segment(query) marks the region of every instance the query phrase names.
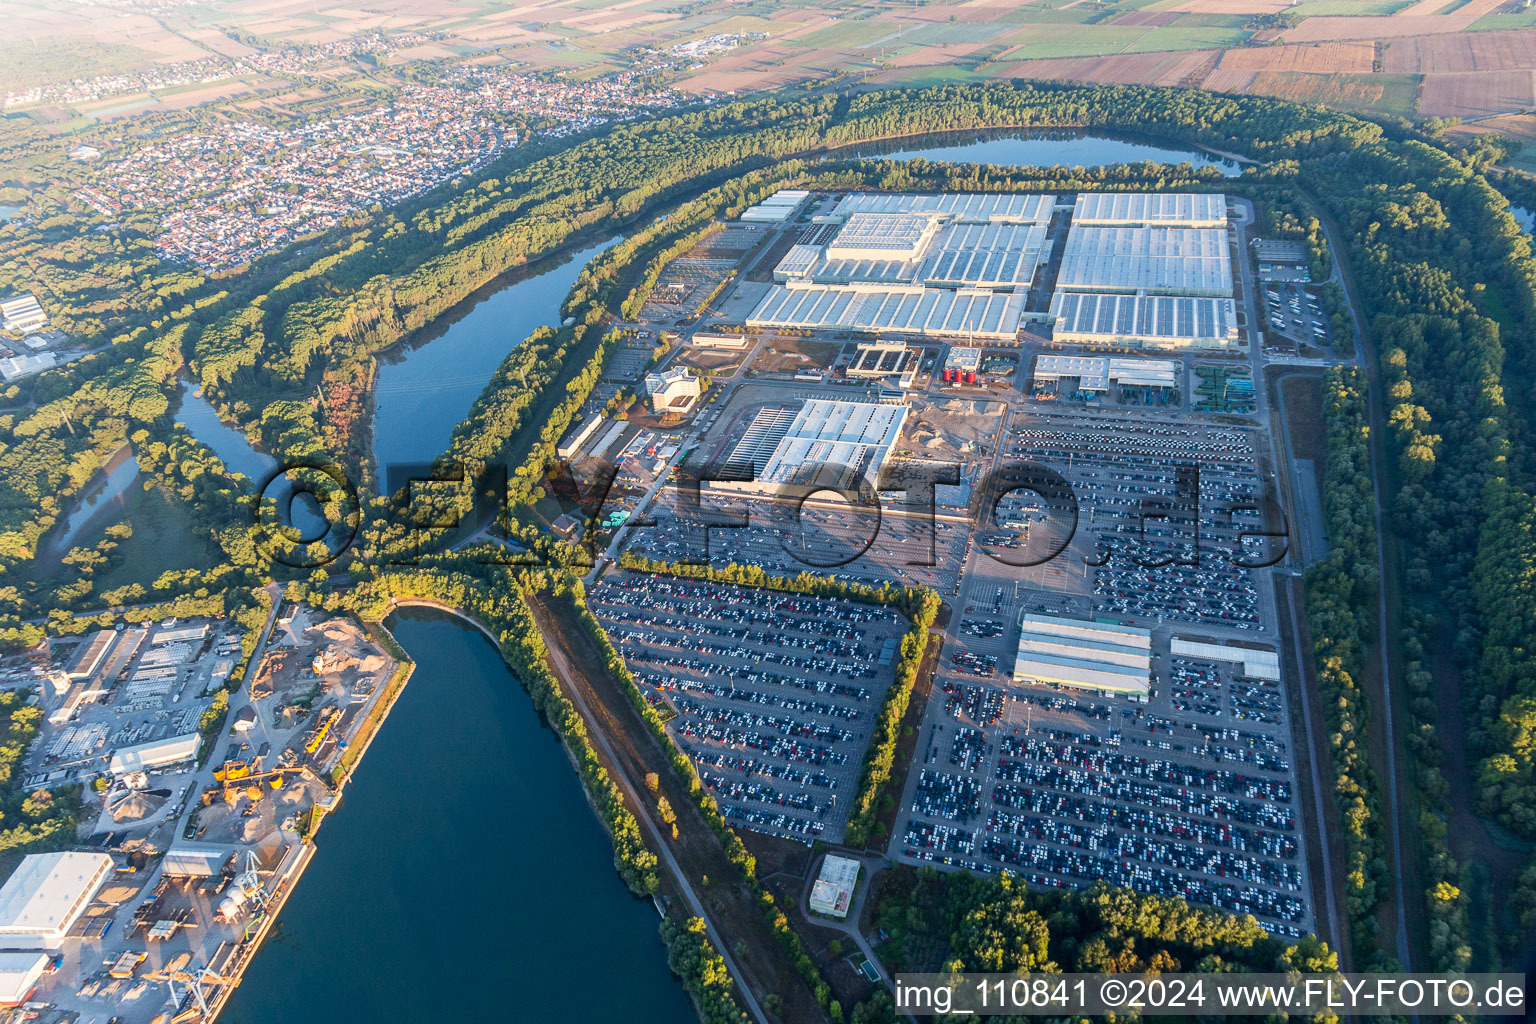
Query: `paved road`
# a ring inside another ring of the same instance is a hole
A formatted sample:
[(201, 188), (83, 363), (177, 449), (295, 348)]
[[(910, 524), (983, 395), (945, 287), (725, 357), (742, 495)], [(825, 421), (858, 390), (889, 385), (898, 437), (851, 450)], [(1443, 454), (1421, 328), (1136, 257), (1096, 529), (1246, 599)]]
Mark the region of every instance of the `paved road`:
[[(277, 615), (284, 602), (280, 585), (273, 581), (264, 589), (272, 599), (271, 607), (238, 689), (230, 695), (228, 715), (232, 716), (249, 703), (250, 684), (263, 660)], [(228, 736), (227, 716), (225, 729), (213, 741), (204, 762), (188, 785), (188, 797), (182, 813), (175, 826), (175, 837), (178, 841), (184, 835), (188, 822), (195, 812), (201, 809), (201, 794), (216, 782), (213, 772), (223, 764), (223, 756), (219, 746)], [(258, 715), (257, 724), (263, 726), (262, 717)]]

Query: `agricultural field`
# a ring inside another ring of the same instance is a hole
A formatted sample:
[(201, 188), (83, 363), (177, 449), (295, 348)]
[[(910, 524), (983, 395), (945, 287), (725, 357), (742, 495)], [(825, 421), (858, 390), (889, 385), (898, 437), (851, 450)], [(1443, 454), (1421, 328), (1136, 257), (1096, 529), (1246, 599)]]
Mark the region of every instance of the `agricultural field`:
[[(313, 7), (290, 0), (258, 0), (236, 6), (188, 3), (151, 15), (141, 5), (83, 3), (69, 10), (0, 0), (9, 40), (0, 45), (0, 85), (8, 108), (55, 132), (128, 117), (219, 105), (284, 109), (284, 99), (314, 88), (365, 82), (388, 89), (426, 62), (494, 61), (513, 68), (562, 74), (574, 82), (641, 68), (688, 95), (730, 94), (823, 82), (835, 76), (903, 86), (1019, 78), (1199, 87), (1393, 115), (1480, 118), (1517, 114), (1536, 102), (1536, 12), (1517, 0), (1103, 0), (1041, 0), (1011, 5), (989, 0), (941, 0), (911, 7), (856, 0), (835, 8), (799, 0), (678, 5), (672, 0), (513, 0), (467, 3), (388, 0), (368, 8)], [(24, 91), (81, 78), (121, 79), (98, 94), (24, 95)], [(177, 72), (221, 62), (233, 69), (206, 77)], [(269, 73), (250, 73), (250, 60), (283, 56)], [(363, 52), (352, 47), (360, 40), (384, 40)]]

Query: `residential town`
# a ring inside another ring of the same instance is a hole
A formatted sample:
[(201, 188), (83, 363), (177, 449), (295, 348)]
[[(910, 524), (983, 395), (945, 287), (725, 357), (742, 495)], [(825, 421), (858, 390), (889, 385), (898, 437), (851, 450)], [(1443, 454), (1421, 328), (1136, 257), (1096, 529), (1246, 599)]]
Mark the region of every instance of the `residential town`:
[(421, 33), (404, 33), (388, 36), (376, 32), (357, 37), (296, 48), (257, 52), (233, 58), (214, 55), (122, 72), (56, 82), (6, 91), (3, 102), (4, 108), (25, 107), (41, 104), (79, 104), (114, 96), (195, 84), (213, 83), (246, 74), (286, 76), (304, 75), (348, 57), (361, 54), (380, 54), (429, 42), (435, 36)]
[(520, 141), (520, 124), (553, 120), (540, 134), (563, 136), (683, 102), (681, 94), (649, 90), (628, 73), (579, 83), (463, 65), (444, 76), (440, 85), (406, 84), (394, 102), (315, 122), (281, 128), (244, 120), (172, 136), (106, 161), (74, 198), (113, 219), (126, 208), (167, 212), (156, 245), (162, 258), (191, 262), (210, 272), (242, 265), (311, 233), (326, 230), (359, 208), (397, 203), (461, 174), (472, 172)]

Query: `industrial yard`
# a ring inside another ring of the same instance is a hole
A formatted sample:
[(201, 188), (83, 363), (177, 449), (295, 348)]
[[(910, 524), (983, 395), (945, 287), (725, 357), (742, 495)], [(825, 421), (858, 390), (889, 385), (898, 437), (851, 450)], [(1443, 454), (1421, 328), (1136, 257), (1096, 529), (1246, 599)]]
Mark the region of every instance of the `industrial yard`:
[[(1250, 203), (1213, 194), (919, 195), (790, 192), (743, 215), (770, 234), (697, 322), (698, 348), (684, 331), (677, 360), (724, 345), (732, 356), (709, 406), (681, 436), (681, 456), (629, 507), (634, 522), (600, 527), (599, 552), (628, 551), (660, 562), (750, 566), (787, 577), (806, 571), (855, 584), (932, 587), (949, 606), (932, 691), (918, 715), (911, 760), (883, 852), (894, 861), (1014, 874), (1039, 887), (1079, 887), (1097, 878), (1254, 915), (1276, 934), (1299, 935), (1315, 927), (1291, 700), (1289, 637), (1275, 609), (1268, 567), (1299, 568), (1291, 473), (1258, 386), (1272, 359), (1287, 359), (1270, 290), (1317, 307), (1304, 279), (1273, 284), (1290, 246), (1249, 244)], [(735, 825), (796, 841), (838, 841), (846, 818), (833, 801), (855, 783), (870, 720), (888, 683), (879, 640), (900, 635), (904, 619), (851, 623), (847, 608), (732, 586), (611, 569), (598, 575), (590, 596), (613, 641)], [(1257, 253), (1270, 283), (1256, 284)]]
[(307, 608), (280, 602), (248, 673), (231, 688), (231, 671), (242, 659), (240, 633), (222, 620), (173, 621), (85, 635), (4, 670), (7, 687), (39, 682), (45, 724), (28, 766), (28, 786), (86, 785), (85, 804), (96, 813), (81, 823), (80, 852), (28, 856), (0, 892), (0, 932), (17, 951), (4, 971), (0, 1003), (35, 1003), (41, 1023), (110, 1019), (127, 1024), (207, 1017), (222, 1005), (314, 850), (307, 841), (346, 777), (342, 762), (398, 667), (351, 619), (328, 619)]

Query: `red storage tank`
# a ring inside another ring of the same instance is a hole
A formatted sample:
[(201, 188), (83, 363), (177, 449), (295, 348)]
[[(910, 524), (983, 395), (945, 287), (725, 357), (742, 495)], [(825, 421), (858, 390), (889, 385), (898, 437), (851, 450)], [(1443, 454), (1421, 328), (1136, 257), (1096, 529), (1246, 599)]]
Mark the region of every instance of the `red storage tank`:
[(966, 383), (971, 384), (977, 383), (977, 371), (967, 371), (966, 376)]
[(943, 370), (943, 380), (948, 382), (952, 380), (952, 371), (947, 368)]

